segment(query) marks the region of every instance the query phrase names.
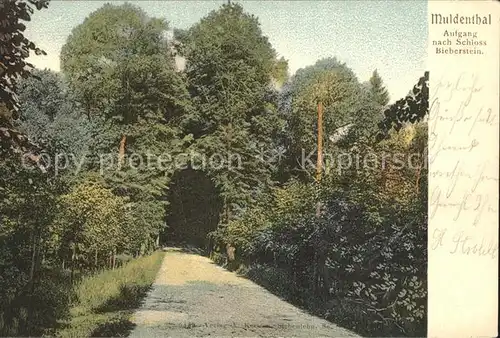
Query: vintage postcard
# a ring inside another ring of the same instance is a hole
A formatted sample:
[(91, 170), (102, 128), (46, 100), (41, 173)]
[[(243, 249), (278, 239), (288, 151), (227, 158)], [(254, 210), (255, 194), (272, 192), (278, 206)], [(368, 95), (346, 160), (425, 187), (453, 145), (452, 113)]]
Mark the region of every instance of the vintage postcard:
[(300, 1), (216, 0), (196, 1), (0, 0), (0, 337), (495, 337), (498, 333), (498, 175), (500, 3), (493, 1)]

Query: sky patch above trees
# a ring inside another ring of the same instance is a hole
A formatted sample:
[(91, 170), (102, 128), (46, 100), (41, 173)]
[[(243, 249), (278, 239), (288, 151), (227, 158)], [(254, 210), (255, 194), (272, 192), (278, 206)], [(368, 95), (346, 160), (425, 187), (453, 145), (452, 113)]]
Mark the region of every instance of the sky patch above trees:
[[(335, 56), (350, 66), (362, 82), (366, 81), (371, 77), (373, 70), (377, 69), (384, 80), (393, 102), (406, 95), (408, 90), (425, 70), (427, 50), (427, 26), (421, 23), (426, 21), (427, 9), (427, 2), (423, 1), (386, 2), (366, 1), (357, 1), (353, 3), (341, 1), (296, 1), (292, 3), (281, 1), (274, 2), (262, 1), (244, 1), (245, 11), (258, 16), (263, 33), (267, 36), (279, 55), (289, 60), (289, 69), (292, 74), (300, 68), (314, 64), (320, 58)], [(59, 53), (67, 37), (66, 33), (83, 21), (89, 14), (104, 5), (107, 1), (54, 1), (51, 5), (51, 10), (35, 13), (26, 33), (29, 38), (38, 42), (39, 46), (47, 52), (47, 56), (33, 57), (29, 59), (38, 67), (59, 70)], [(227, 1), (127, 1), (144, 9), (148, 15), (167, 19), (171, 28), (186, 29)], [(112, 1), (117, 6), (125, 1)]]

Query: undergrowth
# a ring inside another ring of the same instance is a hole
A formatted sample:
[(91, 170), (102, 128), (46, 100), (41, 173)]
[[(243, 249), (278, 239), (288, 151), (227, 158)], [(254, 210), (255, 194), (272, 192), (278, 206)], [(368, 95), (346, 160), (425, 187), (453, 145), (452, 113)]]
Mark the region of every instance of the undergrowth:
[(127, 336), (134, 327), (130, 318), (135, 309), (139, 307), (142, 300), (146, 295), (152, 284), (160, 267), (164, 253), (159, 251), (151, 255), (132, 260), (120, 268), (106, 271), (90, 277), (83, 278), (75, 287), (75, 299), (70, 310), (70, 319), (62, 322), (60, 328), (46, 333), (51, 336), (62, 337), (120, 337)]

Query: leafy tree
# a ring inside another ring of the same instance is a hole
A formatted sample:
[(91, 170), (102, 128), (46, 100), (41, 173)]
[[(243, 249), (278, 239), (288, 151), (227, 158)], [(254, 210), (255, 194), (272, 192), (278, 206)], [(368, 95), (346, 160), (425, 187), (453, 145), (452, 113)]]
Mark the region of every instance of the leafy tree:
[[(211, 13), (190, 29), (185, 39), (186, 72), (195, 110), (192, 114), (186, 116), (184, 123), (186, 131), (193, 134), (196, 141), (192, 148), (210, 158), (218, 154), (224, 156), (226, 163), (223, 168), (208, 167), (207, 171), (212, 177), (224, 201), (224, 216), (221, 221), (227, 224), (228, 220), (238, 216), (271, 182), (272, 169), (269, 162), (256, 158), (259, 154), (273, 150), (272, 137), (282, 124), (277, 114), (275, 105), (268, 97), (273, 91), (271, 86), (273, 76), (279, 73), (283, 76), (284, 64), (281, 60), (281, 71), (277, 73), (276, 53), (261, 30), (257, 18), (244, 12), (240, 5), (228, 4)], [(238, 166), (238, 156), (243, 166)], [(229, 161), (232, 167), (228, 168)]]
[(272, 75), (275, 85), (277, 88), (281, 88), (286, 81), (287, 81), (289, 77), (288, 68), (288, 61), (281, 57), (280, 59), (276, 61), (273, 71)]
[[(168, 27), (164, 20), (148, 18), (142, 10), (128, 4), (117, 6), (107, 4), (92, 14), (80, 25), (75, 28), (61, 51), (61, 67), (77, 97), (81, 101), (89, 117), (99, 115), (106, 121), (118, 126), (117, 132), (121, 134), (123, 147), (126, 142), (125, 138), (128, 133), (133, 140), (144, 133), (144, 124), (147, 128), (156, 123), (177, 125), (183, 110), (188, 103), (188, 94), (185, 90), (182, 77), (174, 71), (174, 61), (170, 53), (169, 42), (164, 38)], [(162, 133), (168, 133), (168, 130), (163, 130)], [(120, 155), (124, 155), (123, 148)]]
[(38, 55), (46, 53), (40, 49), (31, 41), (24, 36), (24, 32), (27, 27), (21, 21), (30, 21), (32, 13), (34, 12), (33, 5), (39, 10), (48, 7), (49, 0), (7, 0), (0, 3), (0, 98), (0, 153), (1, 157), (7, 156), (15, 153), (39, 150), (36, 146), (29, 141), (29, 139), (11, 127), (12, 118), (18, 118), (19, 101), (17, 95), (17, 83), (20, 77), (25, 78), (29, 77), (33, 65), (25, 61), (30, 56), (30, 51), (34, 51)]
[[(164, 154), (175, 156), (185, 148), (185, 142), (189, 142), (189, 135), (183, 135), (180, 128), (182, 116), (191, 109), (189, 95), (183, 75), (176, 72), (171, 41), (166, 39), (168, 26), (164, 20), (149, 18), (141, 9), (128, 4), (117, 6), (108, 4), (93, 13), (80, 25), (75, 28), (62, 49), (61, 56), (61, 67), (71, 88), (82, 103), (88, 117), (98, 125), (93, 131), (93, 141), (90, 147), (94, 155), (90, 169), (100, 170), (99, 155), (112, 153), (119, 147), (118, 160), (104, 174), (116, 194), (130, 197), (132, 212), (137, 220), (155, 220), (152, 224), (137, 223), (137, 227), (147, 226), (143, 233), (150, 233), (150, 227), (154, 228), (156, 238), (164, 224), (164, 194), (174, 167), (160, 168), (155, 160), (157, 156)], [(127, 158), (127, 154), (137, 153), (145, 159), (148, 152), (154, 155), (152, 166)]]
[[(41, 324), (51, 325), (52, 321), (49, 317), (57, 311), (56, 300), (51, 296), (62, 297), (56, 289), (49, 295), (43, 284), (53, 286), (43, 273), (42, 268), (47, 268), (41, 265), (48, 248), (51, 234), (49, 229), (56, 212), (56, 199), (60, 191), (60, 186), (57, 181), (49, 179), (46, 174), (36, 168), (32, 169), (28, 168), (17, 158), (10, 158), (0, 162), (0, 294), (0, 315), (2, 319), (0, 323), (0, 334), (6, 336), (38, 334)], [(46, 302), (51, 307), (36, 311), (38, 302)]]
[(102, 261), (102, 257), (109, 257), (111, 252), (116, 253), (117, 248), (122, 242), (127, 233), (121, 230), (122, 225), (127, 224), (125, 202), (123, 198), (116, 196), (100, 182), (88, 180), (87, 182), (74, 186), (69, 193), (61, 196), (60, 209), (54, 231), (60, 237), (60, 257), (71, 263), (72, 269), (79, 267), (87, 268), (92, 266), (97, 267)]
[(385, 117), (379, 124), (380, 132), (378, 135), (378, 140), (388, 137), (389, 131), (393, 129), (399, 131), (405, 123), (415, 123), (424, 119), (424, 117), (429, 113), (429, 89), (428, 85), (429, 77), (429, 72), (425, 72), (413, 89), (407, 96), (397, 101), (386, 109), (384, 112)]
[[(427, 141), (426, 124), (422, 122), (404, 127), (398, 132), (390, 130), (390, 138), (377, 143), (371, 137), (359, 142), (363, 134), (358, 131), (373, 126), (375, 113), (380, 106), (367, 95), (363, 95), (353, 115), (345, 114), (353, 123), (353, 131), (347, 136), (355, 138), (338, 146), (335, 150), (348, 150), (353, 161), (375, 155), (375, 165), (352, 165), (335, 174), (327, 175), (318, 185), (307, 182), (291, 182), (265, 196), (240, 219), (230, 222), (229, 226), (216, 232), (222, 243), (236, 244), (237, 264), (248, 276), (283, 296), (345, 326), (364, 334), (397, 335), (425, 335), (426, 277), (427, 186), (425, 162)], [(282, 97), (291, 101), (282, 101), (283, 112), (293, 116), (297, 112), (310, 110), (314, 114), (315, 104), (320, 97), (328, 107), (329, 92), (334, 92), (335, 74), (327, 69), (313, 74), (302, 73), (306, 81), (298, 79), (295, 85), (304, 88), (298, 91), (292, 81), (286, 85)], [(402, 168), (398, 168), (395, 157), (383, 157), (388, 154), (414, 155), (416, 151), (421, 155), (417, 166), (404, 163)], [(319, 200), (322, 204), (319, 215), (315, 213), (314, 207)], [(314, 127), (314, 120), (309, 126)]]
[[(23, 80), (19, 84), (19, 95), (21, 104), (29, 105), (29, 104), (33, 105), (33, 109), (41, 111), (48, 117), (49, 121), (53, 121), (61, 106), (66, 103), (65, 101), (67, 93), (59, 74), (48, 69), (42, 70), (35, 69), (31, 72), (33, 76)], [(21, 120), (26, 120), (30, 118), (21, 115)]]
[(369, 81), (369, 88), (372, 98), (375, 102), (381, 106), (386, 106), (389, 102), (389, 94), (383, 83), (382, 79), (375, 69)]
[[(68, 90), (59, 74), (49, 70), (39, 70), (35, 69), (32, 77), (19, 81), (19, 97), (21, 102), (20, 109), (21, 115), (19, 119), (15, 121), (15, 126), (33, 141), (44, 147), (44, 152), (49, 153), (52, 159), (57, 155), (61, 156), (61, 162), (66, 154), (68, 158), (73, 155), (79, 162), (88, 150), (91, 138), (90, 132), (93, 125), (86, 120), (82, 111)], [(61, 163), (61, 165), (68, 165), (68, 163)]]
[[(123, 148), (126, 141), (125, 137), (129, 133), (132, 139), (144, 130), (136, 130), (136, 125), (142, 123), (160, 123), (171, 122), (175, 125), (188, 97), (187, 92), (183, 92), (183, 80), (174, 70), (174, 60), (170, 54), (169, 41), (164, 37), (168, 27), (165, 21), (148, 17), (141, 9), (128, 4), (117, 6), (108, 4), (90, 15), (83, 23), (75, 28), (61, 51), (61, 67), (78, 99), (82, 101), (89, 118), (95, 115), (102, 115), (105, 120), (120, 125)], [(124, 148), (119, 155), (124, 156)]]
[(287, 163), (288, 169), (303, 178), (308, 177), (306, 173), (315, 168), (309, 168), (308, 163), (303, 161), (312, 152), (311, 163), (316, 163), (316, 148), (318, 131), (317, 127), (318, 119), (318, 103), (321, 102), (323, 106), (323, 129), (324, 135), (323, 144), (326, 152), (333, 152), (334, 148), (329, 139), (337, 129), (349, 125), (354, 125), (351, 129), (358, 135), (367, 130), (373, 124), (373, 108), (368, 97), (364, 92), (354, 73), (343, 63), (334, 58), (330, 58), (317, 61), (315, 65), (300, 69), (285, 87), (280, 98), (281, 102), (280, 108), (287, 122), (288, 138), (286, 142), (288, 154)]
[(16, 95), (16, 85), (18, 77), (21, 76), (25, 78), (29, 76), (29, 68), (33, 68), (32, 64), (26, 62), (25, 60), (29, 55), (30, 51), (34, 51), (37, 55), (41, 54), (45, 55), (45, 52), (36, 47), (34, 43), (26, 38), (23, 33), (27, 27), (20, 21), (30, 21), (34, 11), (32, 5), (34, 5), (38, 10), (48, 7), (49, 0), (30, 0), (26, 1), (20, 0), (7, 0), (0, 3), (0, 22), (2, 34), (0, 45), (2, 51), (0, 61), (0, 100), (5, 103), (9, 110), (16, 112), (19, 104)]

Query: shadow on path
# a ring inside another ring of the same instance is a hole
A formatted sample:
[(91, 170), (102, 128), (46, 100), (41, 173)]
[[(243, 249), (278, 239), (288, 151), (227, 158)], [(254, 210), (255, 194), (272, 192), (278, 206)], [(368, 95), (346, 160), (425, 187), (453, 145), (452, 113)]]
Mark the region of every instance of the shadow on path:
[(133, 311), (141, 306), (142, 301), (146, 296), (151, 287), (149, 286), (131, 284), (121, 285), (119, 295), (108, 300), (108, 301), (98, 308), (94, 309), (94, 313), (101, 314), (107, 313), (112, 316), (104, 323), (100, 325), (92, 332), (91, 337), (127, 337), (136, 326), (129, 318), (133, 313)]
[(206, 337), (210, 336), (241, 337), (271, 336), (300, 337), (357, 337), (357, 335), (323, 319), (309, 314), (285, 301), (248, 279), (226, 270), (215, 264), (210, 259), (193, 253), (190, 249), (166, 248), (164, 262), (152, 289), (139, 309), (134, 315), (132, 321), (137, 325), (131, 333), (130, 338), (151, 337)]
[(150, 286), (138, 285), (130, 284), (120, 285), (120, 291), (119, 295), (110, 299), (105, 303), (99, 307), (94, 310), (95, 313), (116, 312), (116, 311), (136, 309), (141, 306), (141, 301), (146, 297), (147, 293), (151, 288)]
[(115, 321), (111, 321), (101, 325), (92, 332), (91, 337), (128, 337), (130, 333), (134, 329), (136, 325), (129, 320), (125, 319), (118, 319)]

